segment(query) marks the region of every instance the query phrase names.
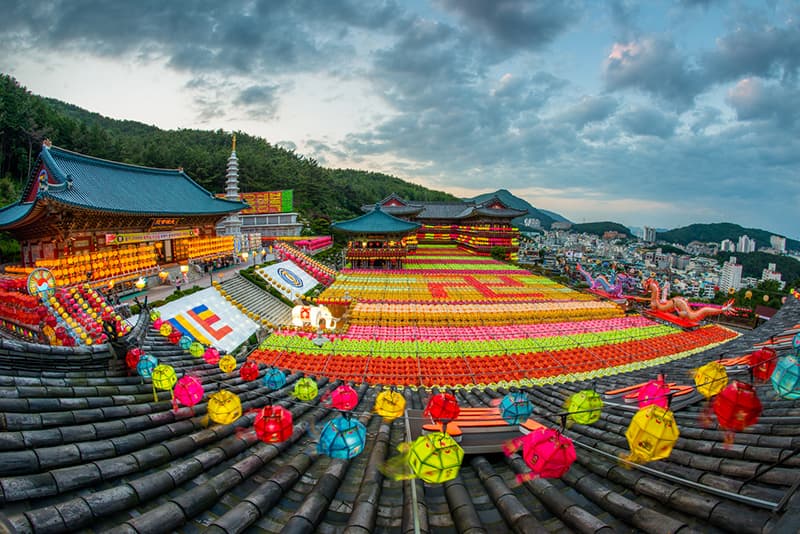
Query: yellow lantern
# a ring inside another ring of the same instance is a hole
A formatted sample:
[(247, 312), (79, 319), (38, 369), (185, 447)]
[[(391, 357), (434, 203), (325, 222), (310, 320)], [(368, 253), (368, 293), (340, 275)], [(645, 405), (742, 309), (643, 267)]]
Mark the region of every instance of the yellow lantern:
[(159, 330), (160, 334), (165, 337), (170, 335), (173, 329), (171, 324), (169, 322), (165, 322), (160, 326)]
[(626, 432), (626, 436), (631, 452), (625, 459), (632, 462), (643, 463), (664, 459), (670, 456), (672, 449), (679, 436), (679, 431), (672, 412), (659, 406), (653, 404), (641, 409), (634, 415)]
[(236, 362), (235, 358), (231, 355), (226, 355), (219, 360), (219, 367), (223, 372), (228, 373), (232, 372), (236, 366)]
[(398, 391), (387, 390), (380, 393), (376, 398), (374, 408), (375, 412), (389, 422), (403, 415), (406, 403), (405, 399)]
[(410, 448), (408, 461), (412, 471), (416, 476), (425, 482), (432, 483), (441, 483), (454, 479), (458, 474), (463, 460), (464, 452), (458, 443), (448, 434), (441, 432), (435, 432), (418, 437), (413, 443)]
[(142, 290), (146, 287), (146, 282), (144, 278), (140, 277), (134, 284), (137, 289)]
[(748, 300), (752, 299), (753, 294), (751, 290), (747, 290), (745, 293), (745, 298)]
[(305, 377), (297, 381), (293, 390), (293, 395), (298, 399), (302, 401), (310, 401), (317, 397), (318, 391), (318, 386), (316, 382), (309, 378)]
[(228, 424), (233, 422), (240, 418), (242, 414), (242, 408), (240, 399), (237, 395), (226, 390), (222, 390), (210, 395), (207, 406), (209, 418), (216, 423), (223, 424)]
[(712, 361), (695, 370), (694, 378), (697, 390), (701, 394), (707, 399), (718, 394), (729, 383), (726, 368), (716, 361)]

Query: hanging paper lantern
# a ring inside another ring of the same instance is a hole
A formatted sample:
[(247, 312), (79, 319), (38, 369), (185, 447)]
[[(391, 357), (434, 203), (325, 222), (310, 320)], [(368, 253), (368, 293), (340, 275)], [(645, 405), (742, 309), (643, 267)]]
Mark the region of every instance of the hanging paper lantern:
[(179, 338), (178, 344), (182, 350), (189, 350), (194, 340), (190, 337), (185, 335), (183, 335)]
[(432, 419), (437, 422), (451, 421), (457, 418), (460, 412), (460, 408), (454, 395), (447, 393), (440, 393), (431, 397), (423, 413), (423, 415)]
[(779, 396), (786, 399), (794, 400), (800, 398), (800, 367), (798, 360), (795, 356), (784, 356), (777, 361), (774, 372), (772, 373), (771, 380), (773, 387)]
[(510, 392), (501, 401), (499, 405), (499, 410), (502, 418), (510, 425), (517, 425), (527, 420), (530, 416), (533, 410), (533, 405), (526, 394), (519, 392)]
[(754, 379), (764, 382), (770, 379), (776, 367), (777, 362), (776, 351), (770, 348), (763, 348), (750, 354), (748, 360)]
[(170, 343), (175, 344), (177, 345), (183, 337), (182, 333), (179, 330), (175, 329), (171, 331), (172, 332), (168, 335), (168, 339)]
[(293, 430), (293, 422), (292, 413), (281, 406), (273, 405), (269, 405), (262, 408), (257, 414), (253, 425), (257, 436), (261, 441), (269, 443), (277, 443), (284, 442), (292, 436)]
[[(796, 333), (792, 340), (792, 347), (796, 350), (800, 349), (800, 333)], [(796, 297), (799, 298), (800, 300), (800, 297)]]
[(733, 381), (719, 393), (714, 402), (713, 408), (717, 418), (719, 427), (724, 430), (739, 432), (757, 422), (762, 410), (762, 405), (752, 385), (737, 381)]
[(237, 420), (242, 414), (242, 408), (240, 399), (237, 395), (226, 390), (221, 390), (211, 395), (208, 401), (208, 406), (207, 406), (209, 418), (213, 421), (220, 424), (228, 424)]
[(302, 401), (310, 401), (317, 397), (318, 391), (318, 387), (317, 383), (309, 378), (305, 377), (299, 379), (295, 384), (293, 391), (293, 395), (298, 399)]
[(626, 432), (626, 436), (631, 452), (625, 459), (632, 462), (643, 463), (668, 458), (679, 435), (679, 431), (672, 412), (657, 405), (653, 404), (638, 411), (632, 419)]
[(263, 379), (263, 383), (265, 387), (271, 390), (276, 390), (282, 388), (286, 383), (286, 376), (284, 372), (279, 369), (273, 367), (266, 370)]
[(600, 419), (603, 401), (600, 395), (594, 390), (582, 390), (570, 396), (566, 404), (566, 410), (569, 414), (569, 418), (574, 422), (585, 425), (590, 425), (596, 422)]
[(453, 479), (457, 476), (463, 460), (464, 452), (458, 443), (448, 434), (441, 432), (435, 432), (421, 436), (414, 441), (409, 451), (408, 463), (416, 477), (428, 483), (442, 483)]
[(151, 378), (153, 370), (155, 369), (158, 364), (158, 360), (151, 355), (144, 354), (140, 358), (136, 366), (137, 372), (143, 379)]
[(364, 448), (366, 440), (366, 429), (364, 425), (357, 420), (349, 417), (339, 416), (329, 421), (323, 428), (320, 434), (319, 442), (317, 448), (317, 452), (331, 457), (331, 458), (350, 459), (361, 453)]
[(149, 313), (150, 320), (154, 322), (160, 319), (162, 313), (158, 310), (151, 310), (150, 315)]
[(186, 375), (177, 380), (173, 392), (175, 398), (183, 405), (189, 407), (193, 406), (199, 402), (204, 397), (204, 389), (200, 380), (193, 376)]
[(521, 447), (522, 451), (522, 456), (527, 466), (531, 469), (530, 473), (518, 477), (521, 482), (535, 478), (559, 478), (567, 472), (576, 459), (576, 454), (572, 440), (568, 438), (555, 429), (549, 428), (539, 428), (520, 438), (515, 439), (506, 449), (507, 454)]
[(168, 322), (162, 322), (162, 323), (159, 328), (159, 331), (161, 335), (167, 337), (171, 334), (173, 330), (172, 325)]
[(638, 393), (638, 407), (641, 409), (651, 405), (655, 405), (667, 409), (670, 389), (665, 383), (662, 377), (657, 378), (659, 379), (652, 380), (641, 387)]
[(401, 394), (396, 391), (390, 390), (384, 390), (376, 398), (374, 409), (377, 414), (384, 418), (385, 421), (389, 422), (403, 415), (406, 403), (405, 399)]
[(198, 358), (204, 355), (205, 350), (204, 346), (200, 343), (196, 341), (191, 343), (188, 350), (191, 356)]
[(136, 368), (139, 361), (144, 352), (142, 349), (135, 347), (129, 350), (126, 354), (126, 364), (128, 368), (132, 369)]
[(707, 399), (716, 395), (725, 388), (728, 383), (728, 378), (726, 368), (716, 361), (712, 361), (695, 370), (694, 379), (697, 391)]
[(240, 368), (240, 375), (243, 380), (248, 381), (252, 381), (257, 379), (259, 374), (259, 370), (257, 362), (253, 361), (246, 361)]
[(330, 393), (329, 400), (331, 406), (335, 409), (343, 411), (350, 411), (357, 405), (359, 401), (357, 392), (349, 385), (344, 384), (338, 387)]
[(161, 331), (161, 327), (166, 323), (159, 317), (153, 321), (152, 326), (155, 330)]
[(160, 364), (153, 369), (151, 376), (154, 387), (161, 390), (171, 390), (178, 380), (174, 369), (172, 366), (165, 364)]
[(214, 347), (208, 347), (203, 354), (204, 361), (208, 364), (215, 365), (219, 363), (220, 359), (220, 354), (218, 350)]
[(219, 360), (219, 367), (223, 372), (228, 373), (232, 372), (236, 366), (236, 362), (235, 358), (231, 355), (226, 355)]

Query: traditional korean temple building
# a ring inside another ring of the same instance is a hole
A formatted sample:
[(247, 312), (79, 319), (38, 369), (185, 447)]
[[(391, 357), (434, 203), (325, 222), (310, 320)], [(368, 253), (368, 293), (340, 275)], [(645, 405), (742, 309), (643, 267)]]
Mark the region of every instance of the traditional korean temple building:
[(403, 263), (409, 252), (409, 242), (415, 238), (417, 230), (421, 227), (420, 223), (408, 221), (386, 213), (380, 204), (375, 204), (369, 213), (350, 220), (332, 223), (331, 227), (347, 233), (350, 237), (346, 251), (346, 261), (351, 263), (353, 268), (380, 268), (393, 269), (402, 268)]
[[(495, 246), (504, 249), (506, 259), (516, 260), (519, 246), (519, 231), (512, 225), (511, 220), (525, 214), (525, 211), (512, 208), (503, 203), (499, 198), (493, 197), (483, 202), (464, 201), (460, 202), (435, 202), (411, 201), (392, 194), (378, 203), (385, 213), (421, 224), (415, 239), (420, 243), (455, 243), (478, 254), (489, 255)], [(361, 210), (367, 211), (372, 208), (364, 205)]]
[(87, 280), (107, 279), (143, 271), (161, 264), (207, 257), (232, 251), (232, 236), (216, 236), (215, 226), (219, 219), (248, 207), (246, 203), (217, 198), (194, 181), (181, 169), (157, 169), (104, 160), (59, 148), (46, 141), (21, 196), (20, 200), (0, 210), (0, 230), (8, 232), (21, 243), (22, 266), (5, 270), (24, 274), (36, 266), (50, 268), (60, 286)]

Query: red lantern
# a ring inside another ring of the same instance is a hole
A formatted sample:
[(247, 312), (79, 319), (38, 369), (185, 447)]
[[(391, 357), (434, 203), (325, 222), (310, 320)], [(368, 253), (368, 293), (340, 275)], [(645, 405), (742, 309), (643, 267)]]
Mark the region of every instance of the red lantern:
[(259, 372), (258, 363), (254, 361), (246, 361), (240, 368), (240, 375), (243, 380), (248, 381), (252, 381), (258, 378)]
[(762, 411), (762, 406), (752, 385), (737, 381), (733, 381), (718, 394), (714, 402), (713, 408), (717, 418), (719, 427), (724, 430), (738, 432), (756, 423)]
[(126, 355), (126, 365), (131, 369), (135, 369), (137, 366), (140, 358), (144, 352), (142, 349), (134, 347), (129, 350)]
[(268, 405), (261, 409), (256, 416), (254, 423), (254, 428), (257, 436), (261, 441), (269, 443), (276, 443), (283, 442), (290, 438), (293, 432), (293, 420), (291, 412), (281, 406), (273, 405)]
[(660, 376), (656, 379), (650, 381), (640, 388), (638, 395), (638, 407), (641, 409), (650, 405), (655, 405), (668, 409), (670, 388), (666, 385), (662, 376)]
[(440, 393), (431, 397), (424, 411), (423, 415), (431, 418), (437, 422), (444, 422), (453, 420), (457, 418), (460, 412), (460, 408), (456, 399), (452, 394), (446, 393)]
[(770, 379), (776, 367), (776, 350), (769, 348), (763, 348), (752, 353), (749, 357), (748, 362), (752, 370), (753, 377), (760, 381), (766, 381)]
[(170, 333), (168, 338), (171, 343), (174, 344), (178, 344), (183, 336), (182, 332), (176, 329)]
[(518, 480), (523, 481), (535, 478), (559, 478), (567, 472), (576, 458), (576, 454), (572, 440), (563, 435), (555, 429), (545, 428), (540, 428), (522, 437), (515, 439), (506, 446), (505, 451), (507, 455), (522, 447), (522, 458), (531, 470), (529, 474), (519, 475)]
[(358, 396), (356, 391), (349, 385), (341, 385), (331, 392), (329, 402), (333, 408), (344, 411), (351, 411), (358, 403)]

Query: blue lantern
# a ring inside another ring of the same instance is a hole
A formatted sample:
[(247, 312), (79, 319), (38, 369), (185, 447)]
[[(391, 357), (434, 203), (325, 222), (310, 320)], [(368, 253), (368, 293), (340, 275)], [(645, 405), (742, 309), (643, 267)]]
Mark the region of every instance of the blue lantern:
[(158, 366), (158, 360), (154, 356), (145, 354), (141, 356), (137, 365), (137, 372), (142, 378), (147, 379), (152, 377), (153, 370)]
[(279, 369), (273, 367), (268, 369), (267, 369), (263, 378), (263, 385), (267, 388), (271, 390), (276, 390), (282, 388), (286, 383), (286, 376), (284, 372)]
[(793, 337), (792, 342), (792, 347), (797, 350), (800, 350), (800, 333), (798, 333)]
[(533, 405), (525, 394), (518, 392), (513, 392), (506, 395), (502, 400), (499, 406), (499, 410), (502, 418), (510, 425), (517, 425), (527, 420), (530, 416), (533, 410)]
[(194, 340), (190, 337), (185, 335), (179, 339), (179, 345), (181, 349), (185, 350), (189, 350)]
[(774, 388), (778, 395), (783, 398), (793, 400), (800, 399), (800, 366), (796, 357), (792, 356), (785, 356), (778, 360), (774, 371), (771, 377), (771, 381)]
[(366, 429), (364, 425), (355, 419), (339, 416), (326, 423), (321, 433), (317, 449), (317, 453), (340, 459), (350, 459), (356, 456), (364, 449), (366, 438)]

